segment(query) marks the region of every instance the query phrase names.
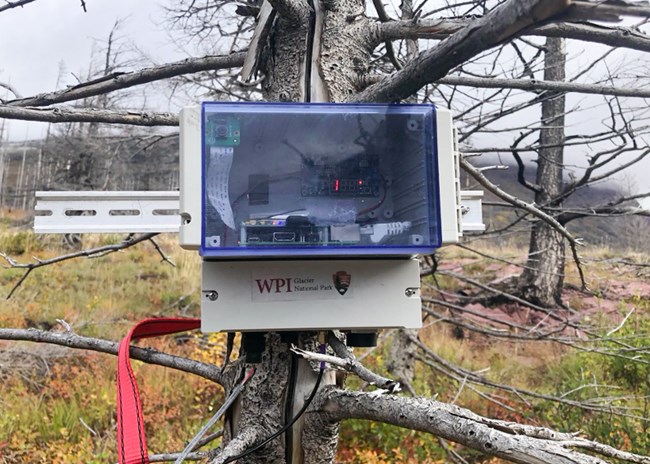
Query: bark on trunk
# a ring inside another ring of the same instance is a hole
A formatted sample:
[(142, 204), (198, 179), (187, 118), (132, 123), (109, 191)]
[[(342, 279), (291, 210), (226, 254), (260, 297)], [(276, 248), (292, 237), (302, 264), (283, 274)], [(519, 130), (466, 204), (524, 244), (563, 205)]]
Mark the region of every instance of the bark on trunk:
[[(561, 234), (545, 222), (537, 221), (533, 227), (530, 240), (527, 268), (522, 275), (523, 295), (532, 302), (541, 306), (552, 307), (561, 304), (561, 295), (564, 281), (565, 243)], [(554, 200), (562, 194), (563, 175), (565, 93), (558, 93), (542, 102), (542, 116), (540, 136), (540, 145), (547, 148), (541, 149), (538, 156), (537, 181), (538, 190), (535, 195), (535, 203), (542, 208), (561, 206), (561, 202)], [(549, 37), (546, 42), (544, 79), (551, 81), (563, 81), (565, 77), (565, 39)]]
[[(244, 372), (255, 366), (255, 373), (239, 399), (229, 412), (224, 429), (223, 448), (227, 445), (251, 439), (243, 448), (232, 454), (228, 452), (215, 461), (222, 462), (226, 458), (252, 447), (280, 429), (295, 416), (313, 389), (317, 376), (313, 366), (306, 361), (293, 357), (289, 350), (292, 343), (312, 351), (318, 351), (314, 334), (302, 334), (296, 340), (282, 339), (278, 333), (270, 333), (265, 335), (265, 347), (261, 362), (253, 365), (244, 363), (245, 352), (238, 363), (230, 367), (225, 377), (230, 379), (227, 390), (231, 390)], [(311, 413), (306, 413), (292, 428), (256, 452), (238, 461), (253, 464), (283, 463), (302, 464), (325, 464), (333, 462), (338, 438), (338, 426), (319, 419)], [(335, 384), (333, 372), (325, 372), (320, 387)]]
[[(361, 1), (331, 0), (320, 4), (324, 17), (323, 22), (320, 55), (318, 59), (319, 69), (313, 71), (319, 73), (326, 85), (330, 101), (340, 102), (358, 91), (359, 76), (367, 73), (377, 28), (364, 14), (365, 4)], [(310, 24), (296, 24), (290, 20), (280, 17), (271, 32), (268, 44), (263, 54), (263, 62), (261, 68), (266, 76), (263, 85), (265, 101), (305, 101), (304, 88), (304, 63), (310, 28)]]

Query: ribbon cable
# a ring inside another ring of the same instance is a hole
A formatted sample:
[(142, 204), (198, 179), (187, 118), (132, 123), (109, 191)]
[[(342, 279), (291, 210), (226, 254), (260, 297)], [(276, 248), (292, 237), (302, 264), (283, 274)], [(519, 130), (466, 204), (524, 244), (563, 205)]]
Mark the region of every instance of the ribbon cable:
[(148, 464), (149, 460), (140, 397), (138, 388), (130, 360), (130, 346), (131, 340), (167, 335), (196, 329), (200, 327), (200, 319), (184, 318), (154, 318), (141, 321), (133, 327), (120, 343), (118, 353), (117, 384), (117, 435), (119, 464)]

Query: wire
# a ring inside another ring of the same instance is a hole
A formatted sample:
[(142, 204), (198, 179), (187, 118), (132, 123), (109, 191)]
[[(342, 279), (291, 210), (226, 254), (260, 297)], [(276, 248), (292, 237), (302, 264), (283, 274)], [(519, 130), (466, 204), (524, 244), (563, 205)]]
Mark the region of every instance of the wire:
[[(286, 397), (285, 413), (285, 417), (290, 417), (293, 415), (295, 399), (295, 393), (297, 380), (299, 361), (297, 356), (292, 356), (291, 358), (289, 386)], [(292, 464), (293, 444), (293, 429), (292, 427), (286, 430), (284, 437), (285, 443), (285, 458), (286, 464)]]
[(291, 420), (291, 421), (260, 443), (238, 455), (226, 459), (222, 464), (226, 464), (237, 460), (247, 456), (257, 451), (279, 436), (292, 426), (304, 413), (311, 403), (317, 392), (323, 376), (324, 370), (324, 363), (321, 363), (321, 365), (316, 383), (310, 395), (300, 410)]
[(190, 452), (192, 452), (203, 436), (220, 418), (231, 405), (236, 398), (241, 392), (246, 383), (248, 382), (255, 372), (255, 368), (252, 368), (241, 382), (233, 390), (219, 410), (215, 414), (201, 429), (196, 435), (188, 444), (176, 460), (174, 464), (180, 464), (183, 462)]
[(285, 219), (283, 218), (278, 216), (284, 216), (289, 214), (292, 213), (304, 212), (308, 214), (308, 211), (304, 208), (299, 208), (301, 209), (296, 209), (285, 211), (278, 213), (272, 214), (268, 216), (259, 219)]

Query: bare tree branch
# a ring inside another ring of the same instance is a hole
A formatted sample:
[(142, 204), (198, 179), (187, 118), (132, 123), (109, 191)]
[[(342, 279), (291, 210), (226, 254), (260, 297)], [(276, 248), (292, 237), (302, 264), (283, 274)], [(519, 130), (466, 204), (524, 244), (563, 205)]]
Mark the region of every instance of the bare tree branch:
[(595, 163), (599, 155), (594, 156), (590, 161), (590, 165), (585, 171), (584, 175), (578, 180), (567, 185), (561, 196), (563, 198), (568, 196), (581, 187), (606, 179), (610, 178), (615, 174), (635, 164), (646, 157), (650, 154), (650, 148), (644, 151), (633, 158), (612, 168), (608, 171), (597, 175), (593, 175), (595, 170), (608, 164), (615, 160), (619, 154), (634, 150), (634, 148), (628, 149), (623, 148), (618, 150), (618, 153), (602, 163)]
[(238, 455), (244, 452), (256, 443), (261, 441), (263, 437), (262, 430), (255, 428), (248, 428), (240, 432), (236, 437), (235, 437), (224, 447), (223, 451), (215, 455), (210, 456), (214, 459), (210, 462), (213, 464), (222, 464), (229, 459)]
[(626, 259), (610, 258), (611, 259), (595, 260), (592, 261), (596, 262), (602, 262), (600, 263), (610, 262), (614, 264), (620, 264), (633, 267), (644, 268), (650, 268), (650, 263), (639, 263), (631, 261)]
[(618, 87), (589, 84), (583, 84), (568, 82), (536, 80), (537, 79), (510, 79), (482, 78), (459, 76), (447, 76), (438, 80), (437, 84), (466, 86), (476, 88), (516, 89), (534, 92), (543, 91), (566, 92), (627, 97), (650, 98), (650, 90), (640, 88), (628, 87)]
[(153, 237), (150, 237), (149, 240), (159, 254), (161, 258), (161, 262), (165, 262), (172, 266), (172, 267), (176, 267), (176, 264), (167, 255), (161, 247), (154, 239)]
[[(0, 88), (4, 88), (13, 94), (17, 98), (21, 98), (20, 94), (19, 93), (16, 89), (15, 87), (8, 83), (0, 82)], [(4, 103), (5, 102), (1, 99), (0, 98), (0, 103)]]
[(338, 357), (303, 350), (294, 346), (291, 351), (306, 359), (321, 362), (326, 362), (332, 365), (347, 371), (353, 373), (363, 380), (382, 389), (386, 390), (392, 393), (400, 390), (399, 383), (390, 379), (381, 376), (371, 371), (361, 364), (340, 340), (334, 335), (331, 331), (327, 341)]
[(7, 0), (5, 0), (7, 4), (0, 6), (0, 13), (7, 10), (18, 7), (21, 7), (27, 4), (34, 2), (36, 0), (18, 0), (11, 2)]
[(598, 206), (589, 208), (579, 209), (574, 208), (566, 209), (558, 216), (558, 220), (563, 224), (566, 224), (573, 220), (588, 217), (636, 216), (645, 216), (650, 217), (650, 212), (642, 208), (635, 206)]
[[(182, 455), (179, 453), (161, 453), (163, 454), (148, 455), (149, 462), (170, 462), (175, 461)], [(184, 457), (184, 461), (199, 461), (205, 459), (210, 453), (204, 452), (193, 452)]]
[[(116, 73), (63, 90), (25, 98), (16, 95), (17, 99), (6, 102), (10, 106), (43, 106), (85, 98), (185, 74), (195, 73), (208, 70), (223, 69), (244, 65), (245, 52), (241, 52), (223, 56), (208, 56), (200, 58), (189, 59), (126, 73)], [(559, 83), (531, 80), (506, 80), (449, 76), (437, 81), (444, 84), (491, 88), (513, 88), (525, 90), (550, 90), (608, 95), (630, 96), (647, 98), (650, 92), (642, 89), (627, 89), (585, 84)], [(445, 38), (468, 24), (466, 20), (423, 20), (419, 22), (407, 21), (392, 21), (381, 26), (381, 35), (387, 39), (408, 38)], [(531, 29), (539, 35), (561, 35), (568, 30), (572, 30), (586, 40), (600, 41), (605, 32), (599, 26), (579, 24), (560, 23), (544, 26)], [(630, 35), (628, 29), (618, 29), (616, 35), (621, 37), (607, 39), (609, 44), (624, 45), (618, 42), (620, 38), (629, 40)], [(636, 43), (632, 48), (650, 51), (650, 42), (646, 43), (641, 34), (635, 33)], [(610, 35), (612, 29), (608, 28)]]
[(465, 19), (422, 19), (416, 22), (409, 20), (395, 20), (378, 25), (378, 30), (376, 36), (378, 41), (386, 41), (408, 39), (424, 39), (443, 40), (469, 25), (470, 20)]
[(528, 35), (536, 35), (550, 37), (562, 37), (569, 39), (600, 43), (614, 47), (619, 47), (633, 49), (646, 52), (650, 52), (650, 37), (636, 29), (624, 27), (609, 27), (602, 25), (587, 23), (570, 23), (564, 22), (561, 23), (542, 25), (530, 30)]
[[(396, 70), (402, 69), (402, 65), (399, 61), (395, 53), (393, 45), (391, 41), (385, 41), (386, 55), (394, 66)], [(382, 0), (371, 0), (374, 6), (378, 16), (379, 20), (383, 23), (389, 22), (392, 20), (388, 15), (385, 10), (384, 5)]]
[(192, 58), (136, 71), (121, 73), (113, 73), (66, 89), (24, 98), (17, 96), (18, 99), (7, 102), (7, 106), (44, 106), (91, 97), (135, 86), (182, 75), (206, 71), (239, 67), (244, 63), (245, 52), (240, 52), (229, 55), (206, 56), (199, 58)]
[(573, 324), (569, 324), (565, 318), (555, 314), (555, 308), (545, 308), (534, 304), (526, 300), (498, 289), (482, 283), (477, 280), (471, 278), (454, 272), (443, 270), (438, 270), (437, 273), (441, 275), (446, 275), (470, 284), (492, 294), (501, 296), (507, 299), (520, 304), (525, 307), (528, 307), (536, 311), (542, 312), (550, 316), (554, 319), (577, 328), (577, 326)]
[(641, 464), (650, 464), (650, 458), (631, 453), (620, 451), (599, 443), (577, 437), (576, 434), (559, 432), (546, 428), (525, 425), (482, 417), (466, 409), (428, 399), (420, 398), (400, 397), (392, 395), (373, 396), (368, 393), (336, 390), (323, 391), (320, 400), (321, 408), (334, 421), (346, 419), (362, 419), (378, 421), (398, 426), (430, 433), (473, 449), (517, 463), (530, 464), (552, 463), (561, 464), (606, 464), (604, 460), (575, 451), (571, 448), (582, 448), (601, 455)]
[(505, 201), (513, 205), (518, 207), (553, 226), (559, 233), (569, 241), (572, 254), (578, 270), (582, 286), (586, 289), (586, 282), (580, 259), (576, 248), (582, 244), (573, 237), (569, 231), (553, 217), (543, 212), (533, 204), (529, 204), (502, 190), (491, 182), (475, 167), (465, 160), (461, 158), (460, 163), (462, 168), (466, 170), (473, 178), (487, 189)]
[[(643, 33), (629, 27), (611, 27), (589, 23), (575, 23), (563, 21), (558, 21), (532, 27), (520, 32), (524, 35), (556, 37), (599, 43), (616, 47), (628, 48), (643, 51), (650, 51), (650, 37)], [(436, 19), (434, 20), (422, 20), (418, 22), (396, 20), (391, 22), (378, 25), (379, 29), (375, 38), (379, 41), (421, 38), (443, 40), (470, 25), (472, 21), (465, 19)]]
[(401, 70), (362, 91), (353, 97), (351, 101), (370, 101), (391, 102), (406, 98), (414, 94), (425, 85), (443, 77), (452, 69), (480, 53), (510, 39), (535, 22), (550, 18), (566, 9), (570, 1), (560, 0), (545, 1), (539, 0), (508, 0), (482, 18), (474, 21), (438, 45), (417, 55)]
[(567, 14), (570, 18), (575, 16), (581, 19), (591, 19), (599, 21), (606, 20), (613, 15), (620, 16), (650, 17), (650, 7), (646, 6), (640, 6), (636, 4), (630, 4), (624, 1), (620, 3), (616, 2), (602, 1), (598, 0), (594, 1), (574, 0)]
[(217, 439), (222, 437), (224, 433), (223, 429), (222, 429), (207, 435), (200, 440), (194, 448), (194, 450), (198, 450), (209, 443)]
[(424, 359), (420, 359), (437, 370), (459, 382), (469, 382), (508, 392), (517, 396), (521, 399), (529, 406), (533, 406), (522, 397), (527, 397), (564, 404), (589, 412), (597, 412), (638, 419), (647, 420), (639, 416), (635, 416), (625, 412), (623, 408), (617, 408), (612, 405), (613, 401), (600, 402), (582, 401), (573, 400), (566, 398), (566, 393), (560, 396), (556, 396), (545, 394), (495, 382), (477, 373), (473, 372), (451, 363), (439, 356), (432, 350), (413, 336), (412, 340), (424, 353), (432, 362), (428, 362)]
[[(8, 329), (0, 328), (0, 340), (26, 341), (64, 346), (69, 348), (82, 349), (116, 355), (118, 354), (119, 343), (101, 339), (82, 336), (70, 331), (62, 333), (57, 333), (34, 329)], [(140, 348), (132, 346), (130, 351), (131, 358), (148, 363), (162, 366), (197, 375), (218, 384), (222, 384), (222, 375), (218, 366), (160, 352), (150, 348)]]
[(79, 251), (45, 260), (35, 259), (35, 262), (29, 263), (19, 263), (1, 251), (0, 256), (8, 263), (11, 268), (26, 269), (25, 273), (12, 288), (7, 297), (8, 300), (27, 278), (32, 271), (41, 267), (54, 264), (81, 257), (93, 258), (103, 256), (107, 254), (126, 249), (144, 241), (151, 240), (158, 251), (165, 257), (161, 250), (153, 240), (157, 233), (150, 233), (133, 238), (131, 237), (119, 243)]
[(517, 164), (518, 169), (517, 174), (517, 179), (521, 185), (525, 187), (534, 192), (538, 192), (542, 189), (538, 184), (533, 183), (527, 180), (525, 176), (525, 164), (522, 159), (519, 153), (518, 146), (523, 140), (536, 131), (536, 129), (532, 129), (523, 133), (518, 137), (514, 141), (511, 146), (511, 152)]
[[(490, 337), (515, 340), (533, 341), (546, 340), (559, 341), (552, 335), (560, 331), (557, 329), (547, 332), (537, 332), (522, 326), (516, 332), (492, 327), (497, 324), (502, 324), (508, 327), (515, 327), (519, 325), (508, 322), (504, 322), (476, 311), (471, 310), (466, 307), (453, 304), (449, 302), (428, 297), (424, 298), (425, 303), (432, 303), (438, 306), (449, 308), (457, 315), (466, 313), (475, 317), (469, 320), (483, 319), (491, 322), (493, 326), (479, 325), (474, 323), (466, 322), (468, 318), (462, 320), (457, 317), (448, 317), (432, 308), (432, 306), (423, 306), (424, 312), (433, 316), (438, 320)], [(522, 330), (536, 334), (532, 335), (522, 334)]]
[(69, 108), (24, 108), (4, 105), (0, 105), (0, 118), (57, 123), (72, 122), (105, 123), (138, 126), (178, 126), (178, 115), (170, 113), (163, 113), (101, 110), (92, 108), (77, 109)]

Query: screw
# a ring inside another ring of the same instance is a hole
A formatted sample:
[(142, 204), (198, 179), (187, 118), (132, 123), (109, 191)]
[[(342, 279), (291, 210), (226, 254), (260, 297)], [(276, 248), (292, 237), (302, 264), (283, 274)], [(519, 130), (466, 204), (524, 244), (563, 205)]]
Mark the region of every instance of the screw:
[(216, 291), (209, 291), (206, 293), (206, 297), (210, 300), (212, 301), (216, 301), (218, 298), (218, 292)]
[(417, 293), (417, 289), (411, 288), (407, 288), (405, 291), (405, 295), (408, 297), (412, 297), (413, 296)]

